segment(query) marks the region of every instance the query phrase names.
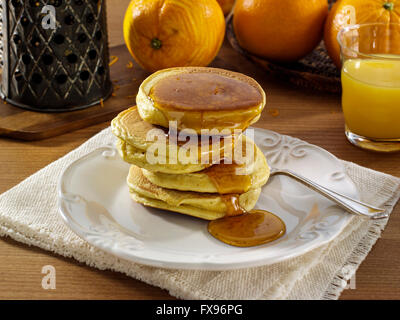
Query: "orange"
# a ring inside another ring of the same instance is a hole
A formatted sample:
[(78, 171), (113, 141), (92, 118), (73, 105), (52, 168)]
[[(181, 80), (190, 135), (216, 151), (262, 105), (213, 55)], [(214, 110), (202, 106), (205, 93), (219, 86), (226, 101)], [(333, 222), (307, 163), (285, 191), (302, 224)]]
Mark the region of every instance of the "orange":
[(312, 51), (321, 40), (323, 31), (324, 22), (328, 13), (328, 0), (237, 0), (235, 6), (234, 11), (233, 24), (236, 37), (241, 47), (254, 54), (270, 60), (285, 62), (297, 61)]
[(329, 54), (336, 66), (340, 68), (341, 64), (340, 55), (340, 48), (337, 39), (338, 32), (344, 27), (349, 25), (378, 22), (387, 23), (400, 23), (400, 0), (339, 0), (332, 8), (329, 14), (325, 25), (324, 38), (325, 44)]
[(224, 15), (228, 15), (231, 11), (235, 2), (235, 0), (217, 0), (221, 7), (223, 11)]
[(222, 44), (225, 32), (225, 24), (223, 12), (216, 0), (132, 0), (127, 10), (124, 21), (124, 36), (127, 47), (134, 58), (143, 68), (151, 72), (170, 67), (193, 66), (206, 66), (215, 58)]

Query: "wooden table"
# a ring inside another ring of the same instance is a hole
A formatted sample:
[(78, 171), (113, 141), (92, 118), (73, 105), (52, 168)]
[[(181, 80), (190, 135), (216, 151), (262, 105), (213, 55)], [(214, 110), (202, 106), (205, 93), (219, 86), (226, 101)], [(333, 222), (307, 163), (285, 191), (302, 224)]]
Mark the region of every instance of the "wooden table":
[[(3, 237), (0, 241), (0, 299), (168, 299), (172, 298), (167, 292), (114, 272), (96, 270), (78, 263), (74, 260), (61, 257), (34, 247), (30, 247)], [(245, 73), (255, 78), (266, 90), (268, 97), (268, 108), (256, 126), (270, 129), (285, 134), (291, 135), (320, 146), (338, 157), (374, 169), (400, 177), (400, 154), (385, 155), (367, 152), (352, 146), (346, 141), (343, 131), (343, 117), (340, 106), (340, 97), (332, 95), (302, 90), (265, 75), (262, 71), (238, 55), (225, 43), (218, 57), (217, 64), (222, 67)], [(400, 299), (400, 205), (395, 209), (385, 231), (357, 272), (355, 280), (356, 289), (343, 291), (341, 299)], [(4, 192), (38, 170), (77, 147), (109, 124), (103, 123), (91, 127), (41, 141), (27, 142), (0, 139), (0, 193)], [(122, 16), (129, 0), (108, 0), (110, 40), (111, 45), (122, 44)], [(57, 278), (57, 289), (45, 291), (41, 286), (42, 277), (41, 270), (44, 265), (52, 265), (56, 268)]]

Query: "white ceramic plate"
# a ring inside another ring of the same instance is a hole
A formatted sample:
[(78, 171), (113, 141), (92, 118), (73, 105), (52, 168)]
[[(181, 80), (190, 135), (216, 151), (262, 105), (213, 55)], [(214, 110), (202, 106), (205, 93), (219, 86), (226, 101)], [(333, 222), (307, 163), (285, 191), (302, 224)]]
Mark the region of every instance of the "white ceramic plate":
[[(207, 222), (180, 214), (145, 207), (131, 200), (126, 182), (129, 165), (123, 162), (113, 146), (105, 146), (94, 151), (71, 164), (62, 175), (59, 187), (60, 212), (67, 225), (78, 235), (94, 246), (124, 259), (143, 264), (167, 268), (217, 270), (235, 269), (270, 264), (301, 255), (335, 238), (348, 223), (351, 216), (328, 200), (286, 176), (274, 176), (264, 188), (256, 207), (273, 212), (285, 222), (288, 231), (283, 237), (271, 243), (251, 248), (240, 248), (227, 245), (213, 238), (207, 231)], [(294, 138), (266, 130), (255, 129), (255, 141), (267, 157), (269, 164), (274, 167), (290, 169), (329, 188), (358, 199), (358, 193), (353, 183), (345, 173), (341, 162), (327, 151)]]

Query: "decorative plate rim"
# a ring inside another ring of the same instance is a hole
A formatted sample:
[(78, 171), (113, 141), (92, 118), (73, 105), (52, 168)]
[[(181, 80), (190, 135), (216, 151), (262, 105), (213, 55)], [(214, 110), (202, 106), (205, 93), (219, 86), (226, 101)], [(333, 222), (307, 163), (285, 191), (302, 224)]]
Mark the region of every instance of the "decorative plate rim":
[[(111, 145), (105, 145), (94, 150), (71, 162), (63, 171), (58, 182), (58, 190), (59, 212), (65, 224), (78, 236), (92, 245), (118, 257), (132, 262), (146, 265), (171, 269), (200, 270), (218, 271), (225, 270), (232, 270), (267, 265), (280, 262), (300, 256), (329, 242), (336, 238), (348, 224), (353, 217), (352, 215), (348, 214), (343, 215), (340, 228), (336, 229), (332, 235), (323, 238), (319, 237), (318, 241), (309, 240), (312, 241), (305, 245), (297, 246), (298, 250), (293, 250), (289, 253), (269, 258), (264, 256), (260, 258), (259, 254), (254, 254), (254, 251), (259, 251), (261, 247), (246, 248), (240, 252), (240, 258), (246, 257), (243, 261), (232, 261), (224, 257), (219, 260), (217, 256), (210, 254), (194, 254), (190, 257), (185, 252), (182, 256), (187, 258), (182, 261), (175, 259), (169, 260), (164, 257), (154, 257), (149, 258), (148, 254), (144, 256), (138, 253), (143, 252), (141, 240), (136, 239), (129, 235), (123, 235), (132, 238), (134, 243), (131, 246), (128, 241), (126, 250), (121, 248), (118, 243), (110, 243), (106, 245), (100, 241), (96, 241), (96, 237), (90, 237), (90, 234), (94, 234), (100, 237), (105, 236), (95, 230), (90, 230), (73, 220), (73, 215), (68, 210), (66, 202), (71, 201), (86, 201), (82, 196), (67, 193), (64, 188), (65, 181), (68, 181), (68, 173), (78, 164), (100, 153), (105, 157), (118, 157), (117, 150)], [(311, 148), (318, 151), (342, 168), (347, 183), (351, 183), (356, 193), (356, 197), (359, 198), (359, 193), (353, 182), (344, 171), (344, 167), (342, 162), (332, 154), (322, 148), (293, 137), (277, 133), (266, 129), (254, 128), (260, 135), (265, 134), (275, 136), (285, 143), (293, 143), (296, 151), (302, 153), (301, 147)], [(326, 226), (323, 221), (312, 225), (321, 229), (320, 232), (329, 231), (329, 225)], [(272, 151), (277, 146), (272, 143), (271, 147)], [(149, 248), (148, 252), (156, 252), (156, 250)], [(232, 258), (233, 254), (229, 252), (228, 257)], [(344, 210), (334, 207), (342, 213)], [(304, 235), (306, 240), (311, 235)], [(114, 238), (107, 239), (112, 241)]]

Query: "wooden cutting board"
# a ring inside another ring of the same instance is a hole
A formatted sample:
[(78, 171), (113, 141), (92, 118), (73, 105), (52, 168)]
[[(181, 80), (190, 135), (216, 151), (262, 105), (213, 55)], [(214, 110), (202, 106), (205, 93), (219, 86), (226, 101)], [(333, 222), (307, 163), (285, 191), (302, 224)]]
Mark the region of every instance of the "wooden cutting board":
[(83, 110), (59, 113), (45, 113), (29, 111), (17, 107), (0, 100), (0, 136), (24, 140), (38, 140), (47, 138), (110, 120), (116, 116), (119, 112), (135, 104), (135, 100), (138, 88), (142, 82), (149, 74), (138, 66), (133, 60), (125, 46), (121, 45), (110, 49), (111, 60), (113, 60), (113, 56), (119, 59), (110, 67), (114, 90), (113, 96), (108, 99), (101, 105), (94, 106)]
[[(114, 90), (113, 96), (103, 102), (103, 106), (99, 105), (82, 110), (60, 113), (44, 113), (28, 111), (5, 103), (0, 100), (0, 136), (23, 140), (40, 140), (93, 125), (99, 123), (112, 120), (118, 113), (127, 108), (136, 104), (136, 96), (139, 87), (143, 80), (151, 74), (145, 71), (135, 63), (125, 45), (110, 48), (111, 61), (114, 57), (118, 57), (118, 61), (110, 67)], [(227, 43), (221, 49), (222, 54), (216, 57), (210, 66), (235, 71), (239, 71), (236, 64), (236, 57), (231, 60), (230, 56), (235, 54)]]

